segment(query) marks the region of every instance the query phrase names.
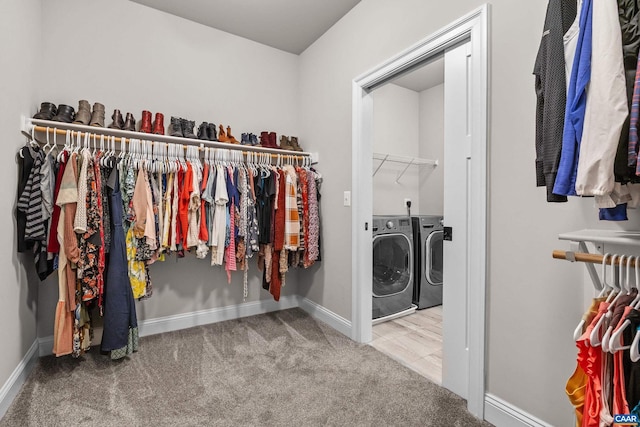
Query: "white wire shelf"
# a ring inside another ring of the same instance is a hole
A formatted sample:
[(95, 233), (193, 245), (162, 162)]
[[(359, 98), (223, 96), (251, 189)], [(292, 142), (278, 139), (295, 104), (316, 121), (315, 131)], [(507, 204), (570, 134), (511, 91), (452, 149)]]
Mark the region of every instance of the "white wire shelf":
[(398, 183), (410, 166), (414, 165), (418, 166), (427, 165), (434, 167), (434, 168), (438, 166), (439, 162), (438, 160), (409, 156), (402, 156), (383, 153), (377, 153), (373, 152), (373, 159), (381, 161), (373, 173), (373, 178), (383, 165), (387, 162), (406, 164), (406, 166), (398, 175), (395, 182)]

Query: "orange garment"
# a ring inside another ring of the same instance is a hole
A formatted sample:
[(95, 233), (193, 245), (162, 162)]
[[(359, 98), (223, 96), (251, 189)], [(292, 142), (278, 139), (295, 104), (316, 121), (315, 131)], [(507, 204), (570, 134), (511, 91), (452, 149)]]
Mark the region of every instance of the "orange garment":
[(178, 242), (182, 243), (183, 249), (188, 249), (188, 244), (187, 244), (189, 220), (188, 219), (188, 211), (191, 193), (193, 190), (193, 170), (191, 164), (187, 162), (187, 169), (181, 183), (179, 204), (178, 217), (178, 221), (180, 222), (181, 234), (181, 238)]
[[(577, 364), (574, 372), (567, 382), (565, 387), (565, 391), (571, 403), (575, 407), (576, 423), (576, 427), (581, 427), (582, 423), (585, 395), (586, 386), (588, 378), (581, 366)], [(599, 306), (601, 302), (605, 301), (606, 297), (594, 298), (590, 306), (583, 316), (582, 321), (583, 319), (585, 323), (582, 329), (583, 334), (588, 325), (592, 322), (593, 318), (597, 315)], [(305, 263), (309, 257), (307, 255), (308, 251), (305, 251)]]
[(602, 407), (602, 352), (601, 347), (592, 347), (590, 344), (590, 335), (599, 319), (606, 313), (609, 307), (609, 303), (603, 301), (599, 307), (598, 314), (596, 315), (583, 334), (576, 342), (578, 349), (578, 363), (588, 378), (585, 390), (584, 408), (583, 412), (582, 427), (599, 427), (600, 416)]

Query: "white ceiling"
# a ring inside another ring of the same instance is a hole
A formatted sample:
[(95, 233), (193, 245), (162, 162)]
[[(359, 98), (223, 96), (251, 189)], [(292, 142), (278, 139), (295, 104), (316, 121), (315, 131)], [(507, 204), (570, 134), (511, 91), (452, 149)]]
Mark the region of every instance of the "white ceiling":
[(427, 63), (421, 67), (393, 80), (392, 83), (405, 88), (419, 92), (423, 91), (444, 83), (444, 56), (442, 56), (437, 59)]
[(361, 0), (192, 0), (130, 0), (210, 27), (211, 27), (273, 47), (299, 55), (356, 5)]

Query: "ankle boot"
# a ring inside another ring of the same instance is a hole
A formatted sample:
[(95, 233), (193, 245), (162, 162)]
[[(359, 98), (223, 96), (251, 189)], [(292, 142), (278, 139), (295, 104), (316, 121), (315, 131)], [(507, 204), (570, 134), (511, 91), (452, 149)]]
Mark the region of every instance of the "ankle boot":
[(250, 139), (249, 138), (249, 134), (245, 133), (242, 133), (241, 135), (241, 139), (240, 144), (243, 145), (251, 145)]
[(292, 149), (296, 151), (302, 152), (303, 150), (300, 146), (298, 142), (298, 138), (293, 136), (290, 139), (290, 144), (293, 148)]
[(229, 140), (226, 135), (222, 124), (219, 125), (218, 137), (218, 141), (223, 142), (229, 142)]
[(259, 146), (258, 140), (256, 135), (252, 133), (250, 133), (249, 136), (249, 140), (251, 145), (254, 146)]
[(84, 100), (80, 100), (78, 109), (77, 113), (73, 122), (74, 124), (89, 125), (91, 118), (91, 107), (88, 101)]
[(280, 149), (293, 151), (293, 148), (287, 136), (282, 135), (280, 139)]
[(48, 102), (42, 102), (40, 106), (40, 111), (33, 116), (34, 119), (51, 120), (57, 113), (57, 108), (55, 104)]
[(105, 108), (103, 104), (95, 102), (93, 107), (93, 111), (91, 117), (90, 125), (98, 127), (104, 127), (105, 115)]
[(120, 110), (116, 109), (115, 108), (113, 115), (111, 116), (112, 120), (112, 122), (108, 127), (108, 128), (121, 129), (121, 131), (124, 127), (124, 121), (122, 117)]
[(275, 149), (280, 148), (277, 144), (277, 137), (275, 132), (270, 132), (269, 135), (269, 148), (273, 148)]
[(152, 127), (151, 118), (152, 120), (152, 114), (150, 111), (144, 110), (142, 112), (142, 117), (141, 119), (139, 132), (147, 133), (151, 133)]
[(208, 139), (211, 141), (218, 141), (218, 139), (216, 129), (216, 125), (213, 123), (209, 123), (208, 128)]
[(152, 133), (155, 134), (163, 135), (165, 134), (164, 123), (163, 124), (164, 115), (161, 113), (156, 112), (155, 119), (153, 123), (153, 129)]
[(197, 135), (197, 139), (204, 140), (209, 140), (209, 123), (205, 122), (203, 122), (199, 125)]
[(55, 121), (64, 122), (68, 123), (72, 123), (75, 117), (75, 111), (73, 107), (61, 103), (58, 107), (57, 114), (50, 120)]
[(268, 148), (269, 144), (269, 132), (265, 131), (264, 131), (260, 133), (260, 144), (259, 144), (261, 147)]
[(230, 126), (227, 126), (227, 133), (226, 135), (228, 139), (228, 143), (229, 142), (233, 144), (239, 144), (240, 142), (231, 134), (231, 130)]
[(170, 121), (169, 129), (168, 131), (170, 136), (179, 137), (184, 137), (183, 130), (183, 126), (182, 119), (177, 117), (171, 116)]
[(193, 131), (195, 126), (195, 121), (193, 121), (186, 119), (180, 119), (182, 124), (183, 136), (186, 138), (193, 139), (197, 139), (197, 138)]
[(122, 129), (129, 131), (136, 131), (136, 121), (132, 114), (128, 112), (126, 115), (126, 119), (124, 123), (124, 128)]

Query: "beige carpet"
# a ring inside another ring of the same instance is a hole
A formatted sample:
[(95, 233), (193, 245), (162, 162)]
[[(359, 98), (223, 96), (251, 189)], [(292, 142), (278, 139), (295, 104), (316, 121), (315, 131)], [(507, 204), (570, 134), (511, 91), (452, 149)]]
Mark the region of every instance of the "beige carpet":
[(298, 309), (294, 309), (142, 338), (139, 352), (120, 362), (113, 362), (93, 349), (81, 359), (43, 357), (0, 423), (1, 427), (16, 426), (302, 426), (490, 426), (471, 416), (466, 410), (464, 401), (367, 345), (359, 345)]

